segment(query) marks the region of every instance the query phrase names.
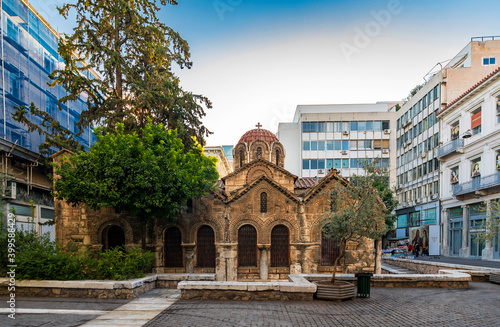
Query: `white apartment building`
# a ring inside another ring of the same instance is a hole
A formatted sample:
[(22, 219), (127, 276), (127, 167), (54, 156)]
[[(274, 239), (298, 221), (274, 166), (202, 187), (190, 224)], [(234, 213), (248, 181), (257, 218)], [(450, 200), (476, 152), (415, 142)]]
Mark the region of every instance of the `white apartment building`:
[(456, 98), (479, 80), (498, 67), (498, 58), (500, 54), (500, 40), (494, 37), (488, 38), (474, 38), (452, 59), (443, 67), (432, 73), (427, 81), (419, 91), (397, 111), (398, 115), (396, 127), (397, 148), (396, 153), (396, 173), (397, 177), (396, 190), (399, 203), (396, 213), (398, 218), (396, 233), (391, 240), (398, 240), (412, 238), (412, 231), (428, 226), (429, 250), (429, 255), (445, 254), (441, 245), (445, 233), (440, 214), (440, 153), (443, 142), (441, 138), (439, 121), (436, 116), (439, 110), (447, 106), (448, 102)]
[(475, 238), (475, 234), (482, 230), (485, 219), (491, 219), (489, 214), (491, 201), (500, 198), (500, 67), (490, 74), (449, 104), (438, 113), (441, 124), (441, 138), (444, 144), (439, 150), (439, 157), (441, 161), (441, 192), (443, 227), (444, 231), (442, 245), (444, 255), (464, 257), (473, 257), (487, 259), (500, 258), (498, 240), (500, 235), (492, 242), (481, 243)]
[[(322, 177), (332, 168), (337, 169), (343, 177), (348, 177), (354, 174), (363, 174), (363, 160), (376, 160), (383, 168), (395, 167), (395, 144), (394, 129), (397, 113), (389, 110), (398, 102), (379, 102), (372, 104), (343, 104), (321, 105), (298, 105), (292, 123), (280, 123), (277, 135), (280, 141), (287, 150), (285, 165), (291, 172), (301, 177)], [(391, 186), (395, 181), (395, 170), (391, 170)]]

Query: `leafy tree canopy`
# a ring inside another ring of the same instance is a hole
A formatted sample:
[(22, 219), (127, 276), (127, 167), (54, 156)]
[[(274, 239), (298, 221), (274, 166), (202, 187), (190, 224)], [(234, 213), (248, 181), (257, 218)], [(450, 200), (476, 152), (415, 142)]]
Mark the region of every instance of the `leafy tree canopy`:
[(214, 158), (209, 158), (204, 155), (200, 146), (194, 146), (187, 153), (175, 130), (165, 130), (162, 125), (147, 124), (143, 130), (142, 139), (137, 133), (125, 134), (123, 123), (118, 123), (115, 133), (102, 134), (100, 129), (95, 130), (97, 141), (88, 152), (79, 152), (56, 163), (56, 176), (54, 186), (55, 198), (74, 204), (84, 203), (94, 210), (104, 207), (108, 207), (125, 211), (136, 217), (145, 220), (151, 218), (173, 219), (189, 198), (198, 198), (212, 190), (218, 177)]
[(335, 261), (332, 282), (334, 282), (337, 265), (345, 255), (346, 246), (348, 242), (360, 242), (364, 237), (377, 240), (387, 233), (387, 227), (384, 219), (388, 213), (388, 209), (382, 200), (377, 188), (382, 181), (383, 176), (376, 166), (367, 165), (367, 172), (363, 175), (355, 175), (350, 178), (348, 184), (344, 185), (340, 183), (330, 190), (331, 200), (331, 209), (323, 215), (322, 230), (325, 236), (335, 241), (338, 245), (340, 249), (340, 253)]
[[(81, 133), (85, 127), (100, 125), (105, 132), (113, 131), (119, 122), (124, 124), (124, 132), (129, 133), (136, 131), (140, 134), (149, 116), (155, 124), (163, 123), (168, 129), (176, 129), (187, 150), (196, 142), (204, 145), (204, 139), (210, 133), (200, 120), (205, 116), (204, 109), (212, 107), (210, 101), (205, 97), (183, 90), (177, 77), (172, 71), (172, 65), (176, 64), (181, 68), (192, 66), (188, 43), (175, 31), (158, 20), (156, 13), (159, 9), (158, 4), (177, 4), (177, 1), (155, 0), (76, 0), (75, 4), (67, 4), (58, 9), (66, 19), (70, 11), (75, 10), (77, 24), (72, 34), (63, 36), (59, 43), (59, 53), (65, 62), (65, 66), (51, 73), (52, 86), (62, 85), (68, 93), (58, 101), (60, 110), (83, 96), (87, 101), (87, 105), (76, 125)], [(73, 142), (60, 143), (62, 139), (72, 138), (49, 114), (42, 114), (44, 108), (35, 108), (19, 108), (14, 118), (29, 126), (30, 131), (36, 130), (47, 136), (44, 150), (54, 146), (58, 148), (68, 147), (73, 151), (78, 150), (77, 144)], [(42, 129), (37, 129), (30, 121), (30, 113), (42, 115), (44, 120)]]

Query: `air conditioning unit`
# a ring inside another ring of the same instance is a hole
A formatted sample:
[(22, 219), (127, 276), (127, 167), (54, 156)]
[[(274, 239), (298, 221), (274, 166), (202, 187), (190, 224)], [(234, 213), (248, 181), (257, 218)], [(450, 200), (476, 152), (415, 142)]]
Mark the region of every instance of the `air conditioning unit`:
[(382, 149), (382, 153), (384, 154), (388, 154), (389, 152), (389, 150), (387, 149)]
[(323, 169), (319, 169), (318, 172), (318, 174), (324, 174), (324, 170)]
[(348, 133), (347, 131), (343, 131), (343, 135), (346, 135), (347, 137)]
[(384, 134), (390, 134), (390, 129), (384, 129)]
[(5, 191), (5, 193), (1, 195), (5, 198), (12, 199), (16, 199), (17, 191), (17, 186), (16, 182), (8, 182)]
[(419, 198), (415, 200), (415, 203), (420, 203), (423, 201)]
[(421, 155), (422, 158), (425, 158), (427, 156), (427, 152), (423, 152)]
[(396, 185), (396, 190), (398, 190), (402, 189), (402, 186), (399, 184)]
[(436, 200), (438, 198), (438, 194), (436, 193), (437, 194), (432, 194), (431, 196), (431, 200)]
[(342, 150), (341, 154), (342, 152), (342, 155), (346, 155), (349, 153), (345, 150)]

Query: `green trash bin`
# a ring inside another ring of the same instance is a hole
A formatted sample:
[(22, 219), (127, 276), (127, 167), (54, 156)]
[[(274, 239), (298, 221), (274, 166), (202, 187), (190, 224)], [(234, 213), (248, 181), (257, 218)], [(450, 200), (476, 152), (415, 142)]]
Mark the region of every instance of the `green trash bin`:
[(356, 273), (355, 276), (357, 279), (357, 297), (366, 298), (370, 297), (370, 289), (371, 277), (374, 275), (371, 273)]

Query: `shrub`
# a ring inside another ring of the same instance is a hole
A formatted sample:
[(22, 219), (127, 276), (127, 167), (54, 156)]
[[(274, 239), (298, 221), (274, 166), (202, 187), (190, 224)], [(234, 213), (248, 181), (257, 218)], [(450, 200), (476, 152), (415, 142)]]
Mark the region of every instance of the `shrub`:
[[(51, 240), (48, 235), (38, 235), (33, 229), (28, 230), (17, 230), (15, 237), (15, 250), (16, 277), (19, 281), (23, 279), (46, 280), (71, 280), (94, 279), (109, 279), (120, 280), (143, 277), (146, 272), (150, 271), (154, 260), (154, 254), (149, 251), (144, 251), (139, 248), (116, 248), (104, 251), (91, 250), (73, 243), (63, 246)], [(6, 276), (8, 261), (8, 233), (5, 223), (1, 219), (0, 228), (0, 276)]]

